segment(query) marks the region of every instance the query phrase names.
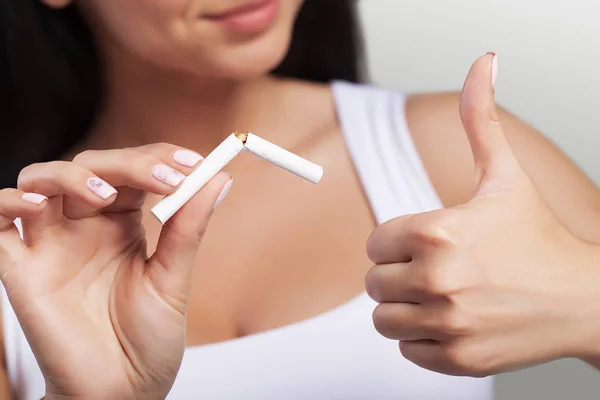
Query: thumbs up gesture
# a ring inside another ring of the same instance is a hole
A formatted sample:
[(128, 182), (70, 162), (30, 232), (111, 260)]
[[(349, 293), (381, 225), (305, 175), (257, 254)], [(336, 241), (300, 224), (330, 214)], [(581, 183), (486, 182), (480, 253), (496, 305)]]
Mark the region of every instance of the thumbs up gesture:
[(584, 357), (584, 348), (591, 342), (598, 343), (598, 321), (593, 329), (585, 321), (598, 320), (600, 265), (588, 268), (579, 264), (574, 255), (586, 253), (588, 244), (575, 237), (559, 220), (545, 202), (511, 150), (496, 113), (493, 84), (497, 70), (496, 55), (488, 54), (477, 60), (472, 67), (463, 89), (460, 107), (461, 118), (470, 143), (475, 163), (474, 192), (471, 201), (458, 207), (396, 218), (378, 227), (368, 241), (368, 254), (375, 265), (366, 277), (367, 292), (379, 304), (373, 315), (375, 327), (382, 335), (400, 342), (400, 349), (405, 358), (424, 368), (447, 374), (481, 377), (566, 357)]

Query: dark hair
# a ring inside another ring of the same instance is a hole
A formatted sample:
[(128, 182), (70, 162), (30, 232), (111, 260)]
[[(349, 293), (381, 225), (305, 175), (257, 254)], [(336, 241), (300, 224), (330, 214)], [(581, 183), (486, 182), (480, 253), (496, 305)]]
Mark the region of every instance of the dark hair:
[[(0, 95), (3, 101), (0, 107), (0, 188), (15, 186), (19, 171), (28, 164), (58, 159), (84, 138), (94, 120), (102, 100), (103, 90), (102, 75), (93, 39), (75, 4), (59, 10), (47, 8), (38, 0), (3, 0), (0, 4)], [(278, 76), (321, 82), (328, 82), (332, 80), (360, 81), (362, 73), (362, 45), (355, 0), (305, 0), (297, 19), (290, 49), (285, 59), (273, 73)]]

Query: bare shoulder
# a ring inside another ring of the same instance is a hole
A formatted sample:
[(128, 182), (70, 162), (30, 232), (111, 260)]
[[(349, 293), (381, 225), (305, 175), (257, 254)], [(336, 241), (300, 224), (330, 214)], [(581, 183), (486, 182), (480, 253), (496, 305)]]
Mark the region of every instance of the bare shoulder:
[[(407, 123), (414, 141), (434, 184), (444, 199), (444, 203), (449, 206), (461, 203), (470, 198), (472, 186), (473, 163), (471, 149), (460, 118), (459, 111), (460, 93), (433, 93), (415, 95), (408, 98), (406, 106)], [(591, 190), (594, 186), (591, 182), (563, 152), (537, 130), (506, 110), (499, 106), (498, 111), (502, 125), (512, 149), (522, 166), (534, 180), (544, 180), (543, 169), (549, 168), (576, 179)]]
[(471, 196), (474, 167), (469, 143), (462, 126), (459, 113), (459, 105), (460, 95), (456, 93), (432, 93), (413, 95), (408, 98), (406, 104), (406, 118), (409, 129), (416, 147), (433, 184), (445, 206), (449, 207), (463, 203)]
[[(578, 167), (567, 155), (537, 130), (503, 108), (498, 106), (498, 114), (509, 143), (518, 161), (537, 187), (540, 193), (558, 215), (575, 233), (584, 238), (595, 238), (600, 234), (598, 217), (600, 208), (600, 192), (595, 184)], [(407, 122), (414, 142), (432, 181), (445, 206), (449, 207), (464, 203), (471, 198), (473, 185), (474, 165), (470, 146), (461, 121), (459, 110), (460, 93), (435, 93), (410, 96), (406, 104)], [(596, 220), (595, 225), (589, 223)]]

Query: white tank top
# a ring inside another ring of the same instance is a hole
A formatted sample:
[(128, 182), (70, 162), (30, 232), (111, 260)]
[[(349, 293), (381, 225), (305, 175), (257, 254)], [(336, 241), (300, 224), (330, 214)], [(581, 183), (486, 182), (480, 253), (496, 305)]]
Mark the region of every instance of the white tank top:
[[(478, 379), (444, 376), (420, 368), (401, 357), (397, 342), (383, 338), (373, 327), (372, 312), (376, 304), (364, 292), (351, 301), (315, 317), (280, 328), (236, 339), (186, 349), (180, 371), (168, 399), (243, 400), (492, 400), (493, 378)], [(414, 146), (405, 121), (405, 95), (366, 86), (335, 82), (332, 86), (340, 122), (353, 161), (378, 223), (409, 213), (425, 212), (442, 207)], [(21, 400), (39, 400), (44, 394), (44, 380), (7, 298), (3, 295), (2, 306), (6, 360), (10, 382), (14, 393)]]

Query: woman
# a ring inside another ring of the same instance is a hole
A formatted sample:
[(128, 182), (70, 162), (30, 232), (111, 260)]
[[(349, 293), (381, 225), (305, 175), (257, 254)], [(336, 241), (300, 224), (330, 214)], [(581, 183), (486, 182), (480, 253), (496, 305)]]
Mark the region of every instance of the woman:
[[(412, 97), (358, 85), (360, 66), (353, 3), (291, 0), (245, 1), (110, 1), (30, 0), (5, 2), (5, 95), (13, 101), (3, 120), (12, 140), (1, 156), (9, 161), (5, 182), (12, 185), (20, 169), (33, 162), (60, 158), (68, 161), (29, 165), (19, 174), (18, 189), (2, 191), (2, 274), (8, 300), (2, 303), (6, 373), (13, 393), (22, 400), (41, 397), (122, 398), (169, 398), (478, 399), (491, 398), (492, 380), (450, 377), (421, 369), (398, 355), (396, 344), (381, 337), (373, 328), (371, 314), (374, 304), (364, 292), (364, 277), (371, 265), (363, 246), (376, 225), (399, 216), (459, 205), (470, 199), (473, 179), (472, 155), (458, 113), (458, 95), (421, 95)], [(537, 133), (507, 113), (500, 112), (512, 148), (543, 197), (568, 228), (582, 239), (598, 241), (597, 191), (589, 181)], [(233, 130), (250, 130), (325, 167), (325, 178), (315, 187), (250, 157), (240, 157), (208, 185), (162, 229), (146, 212), (160, 196), (170, 193), (213, 147)], [(16, 216), (23, 221), (23, 243), (11, 223)]]

